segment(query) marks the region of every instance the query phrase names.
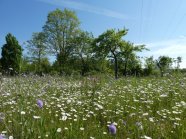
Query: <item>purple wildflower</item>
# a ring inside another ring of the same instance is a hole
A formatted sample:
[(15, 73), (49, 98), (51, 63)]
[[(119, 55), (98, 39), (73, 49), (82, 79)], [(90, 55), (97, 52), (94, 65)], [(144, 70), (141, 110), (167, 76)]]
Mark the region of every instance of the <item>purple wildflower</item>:
[(42, 108), (43, 106), (43, 101), (41, 100), (37, 100), (37, 104), (39, 108)]
[(113, 135), (116, 134), (116, 126), (112, 123), (113, 124), (109, 125), (108, 129), (109, 127), (109, 133)]
[(3, 139), (3, 137), (0, 133), (0, 139)]

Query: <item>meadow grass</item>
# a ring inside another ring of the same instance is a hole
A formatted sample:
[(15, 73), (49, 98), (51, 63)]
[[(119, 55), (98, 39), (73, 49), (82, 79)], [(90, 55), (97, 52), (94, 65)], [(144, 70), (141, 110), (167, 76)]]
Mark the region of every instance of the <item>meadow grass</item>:
[[(147, 139), (184, 139), (186, 136), (186, 77), (181, 76), (177, 77), (151, 78), (123, 78), (116, 80), (110, 77), (88, 77), (76, 79), (69, 77), (22, 77), (2, 78), (0, 82), (0, 132), (4, 138), (12, 137), (15, 139), (35, 139), (39, 138), (44, 139), (46, 138), (53, 139), (124, 139), (128, 138), (133, 139), (138, 139), (142, 138)], [(109, 133), (108, 126), (112, 124), (112, 123), (117, 127), (116, 134)], [(43, 106), (38, 106), (36, 102), (39, 100), (43, 101)]]

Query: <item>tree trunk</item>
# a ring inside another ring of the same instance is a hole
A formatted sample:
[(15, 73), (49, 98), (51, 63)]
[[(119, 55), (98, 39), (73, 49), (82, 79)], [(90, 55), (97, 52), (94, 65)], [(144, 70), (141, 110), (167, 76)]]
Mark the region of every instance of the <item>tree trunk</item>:
[(81, 71), (81, 75), (84, 76), (85, 72), (85, 63), (83, 59), (83, 57), (81, 61), (82, 61)]
[(42, 75), (41, 68), (41, 52), (39, 50), (38, 60), (38, 62), (39, 66), (38, 64), (39, 68), (38, 66), (39, 70), (39, 75), (41, 76)]
[(123, 74), (126, 78), (127, 74), (127, 71), (128, 59), (126, 59), (124, 67), (124, 71)]
[(59, 65), (60, 63), (60, 74), (63, 75), (65, 71), (65, 31), (63, 31), (62, 34), (63, 34), (63, 38), (61, 52), (60, 61)]
[(61, 50), (57, 56), (57, 60), (59, 65), (59, 70), (61, 76), (63, 74), (64, 66), (64, 57), (63, 50)]
[(162, 78), (164, 74), (162, 70), (161, 71), (161, 76)]
[(39, 56), (39, 68), (38, 66), (39, 70), (39, 75), (41, 76), (42, 75), (41, 66), (41, 58)]
[(164, 73), (163, 69), (161, 68), (160, 67), (161, 77), (163, 77)]
[(114, 60), (115, 64), (114, 65), (115, 75), (115, 79), (118, 79), (118, 63), (117, 58), (114, 54)]

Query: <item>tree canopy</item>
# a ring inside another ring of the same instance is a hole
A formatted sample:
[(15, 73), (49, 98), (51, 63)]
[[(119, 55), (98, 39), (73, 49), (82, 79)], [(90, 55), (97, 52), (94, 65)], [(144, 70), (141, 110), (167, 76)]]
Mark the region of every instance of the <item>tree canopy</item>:
[(83, 75), (89, 70), (89, 66), (88, 66), (90, 59), (91, 61), (92, 55), (91, 46), (93, 39), (93, 35), (91, 33), (84, 31), (79, 31), (76, 35), (76, 36), (72, 41), (73, 47), (74, 47), (72, 51), (72, 54), (75, 59), (80, 61), (81, 69), (81, 75)]
[(172, 63), (172, 58), (171, 58), (167, 56), (160, 56), (156, 62), (159, 69), (160, 69), (161, 74), (162, 78), (167, 69), (169, 69)]
[[(80, 22), (75, 12), (67, 9), (61, 10), (56, 8), (56, 10), (49, 12), (45, 23), (42, 28), (41, 32), (36, 32), (32, 34), (31, 39), (26, 42), (26, 50), (27, 54), (24, 53), (24, 57), (22, 59), (22, 49), (15, 37), (11, 33), (7, 34), (6, 39), (6, 44), (3, 45), (2, 50), (2, 57), (0, 60), (0, 70), (13, 75), (20, 72), (33, 73), (33, 74), (44, 73), (67, 75), (82, 74), (80, 75), (84, 76), (96, 73), (112, 74), (116, 79), (120, 76), (141, 76), (139, 75), (148, 76), (154, 74), (163, 76), (165, 72), (170, 71), (181, 71), (180, 66), (181, 61), (182, 63), (182, 59), (179, 55), (177, 58), (171, 58), (167, 56), (160, 56), (157, 60), (152, 57), (148, 57), (144, 59), (138, 56), (138, 52), (141, 52), (148, 49), (143, 45), (137, 45), (131, 41), (127, 41), (125, 38), (128, 32), (128, 29), (109, 29), (102, 33), (98, 37), (94, 38), (93, 33), (81, 29)], [(174, 62), (174, 67), (172, 66), (172, 62)], [(158, 68), (161, 72), (159, 74)], [(175, 72), (176, 74), (182, 72)]]
[(8, 72), (8, 74), (15, 75), (13, 74), (19, 73), (21, 67), (20, 66), (22, 56), (22, 52), (23, 50), (19, 44), (17, 40), (13, 35), (9, 33), (8, 35), (7, 33), (6, 40), (6, 44), (3, 45), (2, 50), (2, 56), (1, 60), (2, 68), (4, 72)]
[(31, 40), (27, 41), (27, 45), (28, 53), (30, 56), (32, 61), (36, 62), (37, 64), (38, 62), (38, 72), (41, 73), (41, 61), (47, 54), (47, 46), (45, 42), (45, 34), (42, 32), (38, 32), (40, 33), (33, 33), (32, 38)]
[(122, 37), (126, 35), (127, 34), (127, 30), (125, 29), (119, 30), (117, 31), (113, 29), (109, 29), (111, 30), (108, 30), (102, 34), (97, 38), (95, 39), (93, 43), (94, 47), (95, 52), (96, 50), (96, 54), (99, 58), (100, 57), (106, 58), (105, 57), (114, 59), (114, 65), (115, 77), (117, 80), (118, 76), (118, 58), (121, 53), (121, 47), (123, 46), (123, 42)]
[(50, 52), (56, 55), (57, 56), (57, 60), (61, 68), (61, 71), (64, 70), (64, 67), (69, 56), (71, 52), (72, 48), (71, 42), (70, 40), (75, 36), (79, 29), (79, 24), (80, 24), (79, 20), (76, 15), (75, 12), (65, 9), (62, 11), (58, 9), (56, 9), (56, 10), (49, 13), (45, 25), (43, 26), (43, 30), (46, 37), (46, 41), (47, 45), (50, 49)]

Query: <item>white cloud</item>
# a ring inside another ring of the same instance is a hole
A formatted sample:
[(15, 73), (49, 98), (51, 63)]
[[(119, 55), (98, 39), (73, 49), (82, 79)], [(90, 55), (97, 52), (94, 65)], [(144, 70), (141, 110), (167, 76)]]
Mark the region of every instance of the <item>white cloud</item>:
[(50, 4), (58, 6), (71, 8), (74, 9), (88, 12), (92, 13), (106, 16), (119, 19), (127, 19), (129, 18), (125, 15), (121, 13), (111, 10), (107, 9), (94, 6), (84, 3), (74, 1), (70, 0), (39, 0), (39, 1)]
[(153, 54), (154, 58), (158, 58), (158, 57), (163, 55), (168, 56), (174, 58), (179, 57), (177, 56), (181, 56), (182, 58), (182, 63), (180, 64), (181, 68), (186, 68), (186, 37), (184, 36), (180, 36), (179, 38), (171, 40), (160, 41), (156, 42), (146, 43), (147, 48), (151, 49), (150, 50), (149, 52), (144, 52), (144, 56), (152, 56)]
[(185, 46), (181, 44), (176, 44), (178, 45), (171, 45), (164, 48), (161, 48), (155, 51), (154, 54), (157, 55), (161, 54), (162, 55), (168, 55), (175, 56), (184, 55), (186, 51), (186, 43)]

